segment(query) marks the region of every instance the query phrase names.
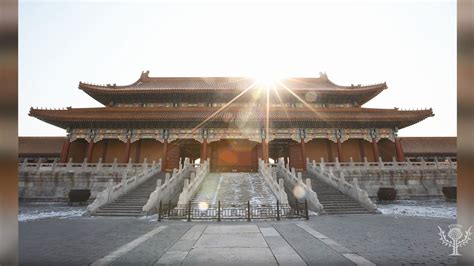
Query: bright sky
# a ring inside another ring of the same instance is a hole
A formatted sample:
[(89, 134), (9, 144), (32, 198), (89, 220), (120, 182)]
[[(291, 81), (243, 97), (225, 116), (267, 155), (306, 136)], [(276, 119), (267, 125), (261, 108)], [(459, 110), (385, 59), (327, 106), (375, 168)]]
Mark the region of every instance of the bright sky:
[(102, 84), (113, 83), (124, 85), (136, 81), (143, 70), (150, 70), (150, 76), (254, 76), (259, 74), (281, 76), (318, 77), (320, 71), (326, 72), (332, 81), (341, 85), (378, 83), (386, 81), (389, 88), (369, 102), (365, 107), (416, 109), (432, 107), (435, 115), (413, 126), (400, 130), (399, 136), (456, 136), (456, 1), (402, 1), (363, 1), (356, 4), (344, 1), (322, 1), (298, 3), (269, 3), (265, 1), (234, 3), (207, 2), (203, 3), (130, 1), (92, 3), (88, 1), (20, 1), (19, 28), (19, 136), (64, 136), (66, 131), (26, 115), (31, 107), (93, 107), (102, 105), (77, 88), (79, 81)]

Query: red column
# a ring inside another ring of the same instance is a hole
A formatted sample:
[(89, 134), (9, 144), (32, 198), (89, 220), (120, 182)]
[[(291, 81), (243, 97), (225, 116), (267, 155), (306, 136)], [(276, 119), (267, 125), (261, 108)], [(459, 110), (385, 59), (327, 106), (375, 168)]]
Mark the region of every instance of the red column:
[(339, 138), (337, 138), (337, 154), (339, 162), (342, 162), (343, 160), (342, 154), (343, 156), (342, 148), (342, 144)]
[(88, 146), (87, 157), (86, 157), (89, 163), (92, 163), (92, 157), (94, 145), (94, 141), (93, 140), (89, 140), (91, 141), (88, 144)]
[(364, 157), (366, 156), (365, 152), (364, 143), (364, 139), (359, 139), (359, 145), (360, 161), (362, 162), (364, 161)]
[(207, 139), (204, 139), (202, 145), (201, 152), (202, 153), (201, 156), (200, 160), (202, 164), (203, 163), (207, 160), (207, 145), (208, 147)]
[(332, 144), (330, 140), (328, 139), (326, 139), (326, 146), (328, 159), (326, 160), (329, 162), (333, 162), (334, 160), (332, 149)]
[(373, 153), (374, 155), (374, 161), (377, 162), (380, 155), (379, 154), (378, 146), (375, 138), (372, 138)]
[(68, 159), (69, 152), (70, 146), (70, 142), (69, 138), (66, 138), (63, 144), (62, 150), (61, 152), (60, 163), (67, 163)]
[(306, 171), (306, 156), (305, 143), (303, 138), (301, 138), (301, 150), (303, 162), (303, 171)]
[(141, 148), (142, 144), (142, 140), (140, 140), (142, 139), (138, 140), (136, 146), (135, 157), (134, 162), (136, 163), (140, 163)]
[(262, 142), (262, 155), (264, 162), (268, 163), (268, 142), (267, 144), (266, 139), (263, 139)]
[(108, 141), (109, 140), (106, 139), (102, 140), (103, 145), (102, 143), (102, 146), (103, 150), (102, 151), (102, 162), (106, 162), (107, 151), (108, 147)]
[(125, 147), (125, 151), (123, 161), (123, 163), (128, 163), (130, 156), (130, 151), (131, 143), (130, 139), (127, 139), (126, 145)]
[(395, 144), (397, 159), (400, 162), (406, 161), (405, 160), (403, 149), (401, 145), (400, 140), (397, 136), (395, 139)]
[(161, 169), (166, 170), (167, 155), (168, 143), (167, 139), (164, 139), (163, 146), (162, 160), (162, 164)]

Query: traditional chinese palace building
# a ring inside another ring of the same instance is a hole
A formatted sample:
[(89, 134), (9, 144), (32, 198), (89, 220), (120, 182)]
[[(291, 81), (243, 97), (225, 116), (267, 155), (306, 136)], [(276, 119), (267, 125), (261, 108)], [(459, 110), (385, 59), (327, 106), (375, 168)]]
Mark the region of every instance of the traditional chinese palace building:
[(363, 161), (365, 156), (368, 161), (376, 161), (380, 156), (384, 161), (405, 160), (403, 149), (397, 134), (398, 130), (419, 122), (433, 115), (432, 110), (410, 110), (367, 108), (362, 106), (387, 88), (386, 83), (364, 86), (359, 85), (339, 86), (330, 81), (324, 72), (318, 78), (288, 78), (273, 84), (262, 85), (250, 78), (226, 77), (150, 77), (148, 71), (142, 73), (137, 81), (129, 85), (121, 86), (113, 84), (97, 85), (79, 82), (79, 88), (105, 106), (99, 108), (31, 109), (29, 115), (67, 130), (67, 137), (63, 144), (60, 159), (64, 163), (71, 157), (73, 162), (96, 162), (101, 158), (103, 162), (113, 162), (116, 157), (119, 162), (142, 162), (146, 157), (149, 162), (163, 158), (164, 169), (169, 170), (178, 166), (180, 157), (189, 157), (192, 161), (210, 159), (212, 171), (240, 171), (245, 172), (258, 171), (258, 157), (267, 160), (283, 157), (289, 159), (290, 166), (300, 170), (305, 168), (305, 158), (319, 161), (321, 157), (326, 161)]

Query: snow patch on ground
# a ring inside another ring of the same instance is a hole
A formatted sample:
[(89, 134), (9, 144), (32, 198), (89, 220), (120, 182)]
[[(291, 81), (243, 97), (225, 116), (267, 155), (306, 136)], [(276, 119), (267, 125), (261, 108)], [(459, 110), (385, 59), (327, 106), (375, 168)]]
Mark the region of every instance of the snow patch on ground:
[(49, 202), (44, 203), (21, 203), (19, 208), (18, 221), (21, 222), (32, 221), (41, 219), (52, 218), (57, 218), (62, 219), (82, 216), (86, 210), (86, 206), (69, 206), (65, 203)]
[(456, 219), (457, 215), (457, 210), (456, 203), (450, 203), (443, 200), (400, 200), (393, 203), (383, 204), (378, 203), (378, 210), (386, 215), (397, 216), (405, 216), (428, 217), (445, 218)]
[(28, 221), (41, 219), (50, 218), (65, 218), (81, 216), (84, 214), (84, 211), (78, 210), (72, 210), (70, 211), (59, 211), (45, 212), (41, 212), (37, 211), (36, 213), (20, 214), (18, 216), (18, 221)]

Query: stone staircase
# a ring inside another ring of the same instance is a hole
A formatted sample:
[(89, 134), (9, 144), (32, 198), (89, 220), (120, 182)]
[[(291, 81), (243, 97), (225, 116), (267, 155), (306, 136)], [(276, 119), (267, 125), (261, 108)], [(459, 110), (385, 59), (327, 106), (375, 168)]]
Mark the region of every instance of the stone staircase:
[(303, 179), (310, 178), (311, 180), (312, 188), (317, 194), (319, 200), (323, 207), (326, 214), (361, 214), (374, 213), (376, 212), (371, 212), (364, 208), (360, 203), (336, 189), (315, 177), (311, 173), (303, 172), (302, 175)]
[(147, 201), (151, 193), (155, 190), (158, 178), (164, 182), (165, 176), (165, 172), (160, 172), (148, 180), (141, 184), (124, 195), (121, 196), (114, 201), (103, 206), (91, 214), (93, 216), (129, 216), (136, 217), (142, 215), (142, 208)]
[(250, 201), (251, 204), (260, 205), (269, 205), (276, 204), (276, 199), (268, 186), (258, 173), (244, 173), (246, 172), (236, 173), (231, 172), (227, 173), (210, 173), (203, 181), (200, 188), (194, 196), (191, 202), (194, 204), (201, 202), (206, 202), (215, 206), (220, 199), (222, 205), (230, 206), (231, 205), (242, 205)]
[(198, 190), (191, 200), (192, 204), (197, 204), (200, 202), (206, 202), (212, 205), (216, 204), (217, 196), (217, 191), (219, 180), (219, 175), (215, 173), (210, 173), (202, 182), (200, 189)]

